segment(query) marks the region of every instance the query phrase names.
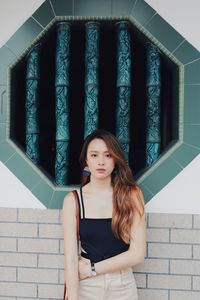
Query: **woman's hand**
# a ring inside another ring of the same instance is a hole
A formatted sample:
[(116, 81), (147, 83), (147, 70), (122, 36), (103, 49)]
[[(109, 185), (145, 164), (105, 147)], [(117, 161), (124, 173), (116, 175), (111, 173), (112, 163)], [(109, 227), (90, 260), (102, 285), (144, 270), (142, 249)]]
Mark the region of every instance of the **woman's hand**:
[(91, 277), (91, 265), (89, 260), (87, 260), (87, 261), (80, 258), (79, 261), (79, 280), (82, 280), (86, 278)]

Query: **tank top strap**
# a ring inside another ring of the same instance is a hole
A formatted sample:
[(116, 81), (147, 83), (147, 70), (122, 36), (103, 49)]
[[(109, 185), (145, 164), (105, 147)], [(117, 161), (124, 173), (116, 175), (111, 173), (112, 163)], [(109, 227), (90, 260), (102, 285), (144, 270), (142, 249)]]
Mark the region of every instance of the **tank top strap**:
[(79, 217), (79, 221), (81, 219), (81, 215), (80, 202), (79, 196), (77, 191), (75, 189), (74, 191), (76, 194), (77, 199), (78, 201), (77, 200), (78, 204)]
[(80, 189), (80, 193), (82, 206), (83, 218), (85, 218), (85, 211), (83, 199), (82, 188), (81, 186)]

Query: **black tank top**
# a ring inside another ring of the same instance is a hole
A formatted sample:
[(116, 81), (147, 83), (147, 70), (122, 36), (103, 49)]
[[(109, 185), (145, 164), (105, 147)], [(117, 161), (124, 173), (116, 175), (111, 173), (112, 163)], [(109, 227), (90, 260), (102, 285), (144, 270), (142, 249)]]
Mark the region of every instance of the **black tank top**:
[[(130, 244), (127, 244), (122, 240), (116, 237), (112, 231), (111, 226), (112, 218), (86, 218), (85, 215), (84, 203), (83, 199), (82, 188), (80, 188), (80, 195), (81, 195), (80, 199), (77, 192), (79, 208), (80, 241), (81, 245), (85, 252), (81, 251), (81, 256), (91, 260), (94, 263), (116, 255), (128, 250)], [(81, 218), (81, 208), (82, 206), (83, 217)], [(80, 200), (81, 197), (81, 202)]]

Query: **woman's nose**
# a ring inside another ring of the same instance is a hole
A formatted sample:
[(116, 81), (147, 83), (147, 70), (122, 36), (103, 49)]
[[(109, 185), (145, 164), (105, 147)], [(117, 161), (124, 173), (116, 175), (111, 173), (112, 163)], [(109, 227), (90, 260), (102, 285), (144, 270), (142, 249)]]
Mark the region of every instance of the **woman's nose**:
[(99, 166), (100, 165), (104, 165), (104, 158), (102, 157), (100, 157), (98, 161)]

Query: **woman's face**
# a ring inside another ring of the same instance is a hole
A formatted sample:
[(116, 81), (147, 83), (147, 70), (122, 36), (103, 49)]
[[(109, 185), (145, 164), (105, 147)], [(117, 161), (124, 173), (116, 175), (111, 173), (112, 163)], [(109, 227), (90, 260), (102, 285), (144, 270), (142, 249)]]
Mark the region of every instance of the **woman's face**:
[(115, 166), (115, 163), (108, 150), (106, 143), (101, 139), (96, 138), (90, 142), (88, 146), (87, 153), (87, 157), (86, 162), (91, 174), (94, 178), (100, 179), (104, 179), (110, 176)]

